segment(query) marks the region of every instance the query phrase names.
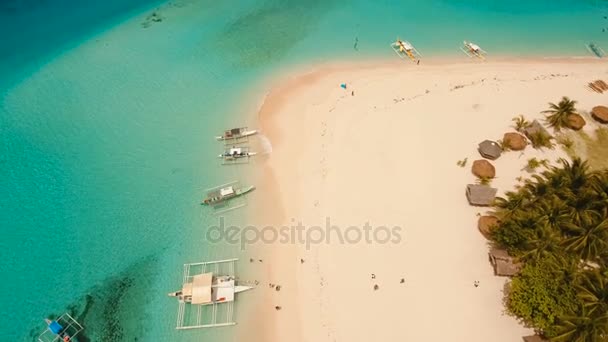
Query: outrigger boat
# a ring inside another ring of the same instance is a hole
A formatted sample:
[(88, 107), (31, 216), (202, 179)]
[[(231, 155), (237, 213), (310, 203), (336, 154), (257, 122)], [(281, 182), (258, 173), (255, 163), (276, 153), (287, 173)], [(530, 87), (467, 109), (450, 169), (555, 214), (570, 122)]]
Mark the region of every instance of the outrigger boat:
[(254, 135), (257, 133), (257, 130), (250, 130), (246, 127), (242, 127), (240, 128), (235, 128), (227, 130), (226, 130), (222, 136), (217, 136), (216, 139), (221, 141), (232, 140), (236, 140)]
[(184, 273), (182, 289), (167, 294), (171, 297), (176, 297), (179, 303), (176, 329), (183, 329), (206, 328), (234, 325), (234, 303), (236, 299), (236, 294), (252, 289), (252, 286), (238, 285), (236, 280), (235, 269), (236, 259), (184, 264)]
[(404, 58), (408, 58), (413, 61), (416, 61), (420, 59), (421, 55), (410, 42), (406, 41), (402, 41), (399, 37), (395, 42), (391, 43), (391, 47), (399, 57)]
[(595, 56), (599, 58), (601, 58), (605, 57), (606, 54), (604, 50), (596, 44), (592, 42), (592, 43), (587, 44), (586, 46), (589, 52), (593, 54)]
[(476, 57), (480, 59), (485, 60), (485, 55), (488, 53), (482, 49), (476, 44), (471, 42), (465, 41), (464, 40), (463, 45), (460, 49), (466, 54), (470, 57)]
[(84, 328), (69, 314), (65, 313), (58, 318), (53, 320), (49, 319), (45, 319), (47, 327), (38, 337), (38, 342), (77, 342), (76, 337)]
[(251, 152), (245, 147), (233, 147), (218, 156), (219, 158), (223, 158), (226, 161), (233, 161), (238, 159), (247, 158), (251, 156), (253, 156), (257, 154), (256, 152)]
[(248, 193), (254, 190), (256, 186), (251, 186), (243, 188), (235, 186), (237, 182), (233, 182), (214, 188), (208, 190), (207, 197), (200, 204), (214, 206), (225, 202), (234, 198), (239, 197)]

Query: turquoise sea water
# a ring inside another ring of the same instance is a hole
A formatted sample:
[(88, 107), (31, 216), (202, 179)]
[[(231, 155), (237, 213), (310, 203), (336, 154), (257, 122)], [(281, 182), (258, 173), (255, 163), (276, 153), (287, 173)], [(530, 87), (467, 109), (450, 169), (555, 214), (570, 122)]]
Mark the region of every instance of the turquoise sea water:
[[(0, 47), (0, 210), (2, 264), (0, 268), (0, 340), (31, 341), (32, 331), (42, 328), (42, 318), (73, 305), (86, 313), (84, 320), (91, 341), (187, 341), (208, 338), (233, 339), (229, 330), (175, 332), (174, 327), (176, 304), (165, 295), (179, 285), (182, 263), (239, 255), (234, 247), (206, 245), (203, 229), (215, 220), (197, 204), (205, 188), (247, 175), (248, 167), (222, 168), (214, 158), (220, 147), (211, 137), (227, 126), (254, 123), (253, 100), (265, 91), (256, 87), (258, 81), (291, 64), (379, 56), (392, 57), (388, 44), (397, 36), (410, 40), (426, 56), (460, 53), (457, 49), (462, 39), (472, 39), (494, 55), (585, 55), (584, 43), (593, 40), (608, 48), (607, 10), (601, 1), (483, 1), (479, 0), (379, 1), (294, 0), (242, 1), (174, 0), (163, 4), (145, 0), (111, 1), (11, 0), (0, 3), (0, 29), (4, 40)], [(164, 20), (142, 28), (147, 16), (155, 10)], [(244, 219), (236, 213), (233, 218), (237, 222)]]

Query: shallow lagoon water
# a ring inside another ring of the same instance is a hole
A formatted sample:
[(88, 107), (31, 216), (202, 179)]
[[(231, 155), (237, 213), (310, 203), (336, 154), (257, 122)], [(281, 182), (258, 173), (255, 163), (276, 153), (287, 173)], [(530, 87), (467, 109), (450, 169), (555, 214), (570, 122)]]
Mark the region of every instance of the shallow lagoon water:
[[(67, 1), (13, 1), (20, 6), (0, 7), (2, 15), (11, 17), (0, 28), (11, 37), (0, 51), (0, 223), (3, 232), (0, 247), (4, 252), (0, 301), (1, 335), (9, 340), (30, 340), (32, 332), (43, 328), (42, 317), (60, 313), (73, 305), (79, 313), (86, 311), (84, 320), (90, 340), (198, 340), (205, 338), (231, 339), (230, 329), (182, 332), (174, 331), (176, 304), (165, 294), (179, 285), (182, 263), (240, 255), (236, 246), (210, 245), (204, 240), (205, 228), (217, 220), (198, 204), (205, 188), (234, 179), (247, 178), (248, 166), (233, 168), (220, 166), (215, 157), (222, 147), (211, 138), (227, 126), (254, 124), (256, 98), (266, 90), (256, 87), (262, 79), (294, 64), (392, 55), (389, 44), (397, 35), (414, 43), (424, 56), (460, 54), (457, 48), (463, 39), (474, 40), (493, 55), (540, 56), (584, 55), (588, 40), (607, 45), (607, 12), (600, 2), (587, 1), (425, 1), (232, 1), (176, 0), (158, 5), (144, 1), (94, 3)], [(163, 20), (142, 27), (154, 10)], [(243, 223), (242, 212), (234, 212), (230, 219)]]

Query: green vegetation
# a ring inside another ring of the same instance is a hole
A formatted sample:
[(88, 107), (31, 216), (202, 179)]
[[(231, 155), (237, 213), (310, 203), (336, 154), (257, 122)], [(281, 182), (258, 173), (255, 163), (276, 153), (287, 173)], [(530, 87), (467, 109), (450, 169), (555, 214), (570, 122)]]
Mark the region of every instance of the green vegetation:
[(528, 137), (533, 147), (533, 148), (538, 149), (545, 148), (552, 149), (554, 148), (553, 137), (541, 132), (535, 132), (537, 133), (530, 134)]
[(478, 177), (477, 182), (477, 184), (484, 185), (490, 185), (492, 180), (492, 178), (490, 177)]
[(572, 342), (594, 342), (608, 341), (608, 170), (591, 170), (586, 162), (575, 158), (571, 162), (561, 159), (558, 166), (550, 166), (545, 170), (532, 176), (516, 191), (506, 193), (505, 198), (497, 198), (495, 205), (496, 214), (500, 221), (497, 229), (493, 230), (491, 238), (494, 245), (506, 250), (524, 264), (520, 273), (514, 277), (506, 294), (505, 303), (508, 311), (553, 341)]
[(550, 103), (549, 104), (550, 109), (542, 112), (548, 114), (546, 120), (550, 127), (554, 128), (555, 130), (559, 131), (563, 128), (569, 128), (569, 116), (573, 114), (577, 114), (577, 111), (575, 107), (576, 101), (570, 99), (564, 96), (558, 104)]
[(509, 144), (502, 140), (497, 140), (497, 144), (501, 147), (502, 151), (505, 152), (510, 151), (510, 147)]
[(519, 115), (519, 116), (512, 119), (513, 123), (514, 121), (514, 126), (513, 126), (516, 130), (517, 131), (521, 133), (528, 127), (530, 126), (530, 122), (527, 121), (523, 115)]
[(457, 161), (457, 165), (464, 168), (466, 166), (468, 159), (469, 158), (465, 158), (462, 160)]
[[(582, 131), (576, 132), (576, 135), (584, 142), (583, 146), (584, 150), (580, 151), (586, 158), (591, 169), (594, 170), (608, 169), (608, 128), (600, 127), (595, 132), (595, 137), (591, 137), (586, 133)], [(567, 150), (569, 156), (573, 157), (574, 153)]]
[(569, 156), (574, 157), (574, 140), (572, 140), (572, 138), (567, 135), (561, 134), (556, 139), (557, 143), (561, 145), (564, 150)]
[(534, 157), (528, 160), (525, 169), (529, 172), (531, 173), (537, 170), (540, 166), (549, 167), (549, 161), (546, 159), (538, 160), (538, 159)]

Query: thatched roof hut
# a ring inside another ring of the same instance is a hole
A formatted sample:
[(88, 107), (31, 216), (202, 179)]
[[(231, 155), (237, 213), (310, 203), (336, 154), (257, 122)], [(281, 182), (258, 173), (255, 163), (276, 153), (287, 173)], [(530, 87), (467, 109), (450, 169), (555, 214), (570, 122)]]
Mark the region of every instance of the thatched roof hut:
[(581, 115), (577, 114), (572, 114), (567, 117), (568, 125), (568, 127), (574, 130), (578, 130), (582, 129), (585, 125), (586, 123), (584, 119)]
[(541, 123), (536, 120), (534, 120), (529, 126), (524, 129), (524, 132), (527, 137), (530, 138), (536, 134), (540, 134), (548, 136), (552, 136), (550, 134), (544, 127)]
[(501, 156), (502, 150), (502, 149), (499, 144), (495, 142), (490, 140), (485, 140), (478, 145), (478, 150), (483, 157), (489, 159), (494, 160)]
[(480, 178), (494, 178), (496, 173), (495, 168), (489, 161), (485, 160), (477, 160), (473, 162), (472, 167), (472, 173), (476, 176)]
[(487, 185), (473, 184), (467, 184), (466, 194), (467, 198), (470, 204), (476, 206), (491, 206), (496, 196), (497, 190), (496, 188), (493, 188)]
[(481, 233), (486, 239), (490, 239), (491, 234), (492, 230), (496, 229), (497, 228), (500, 222), (498, 218), (494, 216), (488, 215), (484, 216), (479, 217), (478, 224), (478, 229)]
[(504, 134), (503, 138), (503, 142), (510, 150), (517, 151), (524, 150), (527, 145), (527, 141), (526, 141), (525, 137), (518, 133), (510, 132)]
[(597, 121), (601, 123), (607, 124), (608, 122), (608, 107), (602, 106), (597, 106), (593, 108), (591, 112), (593, 118)]
[(500, 276), (513, 276), (517, 274), (520, 270), (522, 265), (515, 262), (513, 257), (510, 256), (506, 250), (496, 249), (498, 248), (492, 248), (489, 253), (489, 258), (491, 263), (494, 268), (495, 275)]
[(527, 336), (523, 337), (524, 342), (550, 342), (550, 341), (538, 335), (530, 335), (532, 336)]

